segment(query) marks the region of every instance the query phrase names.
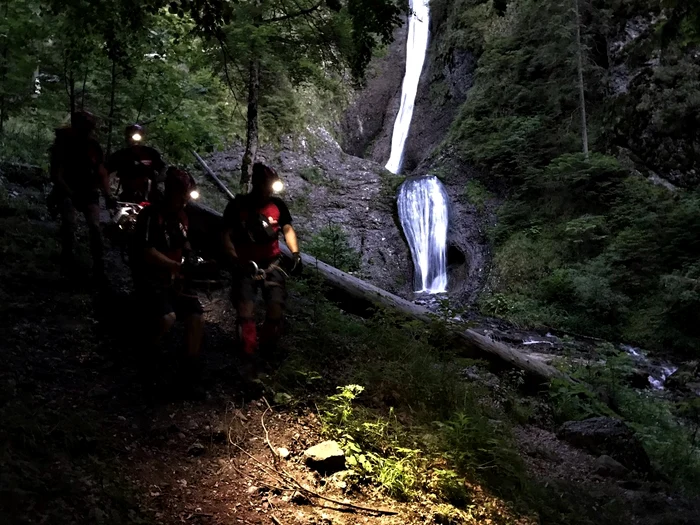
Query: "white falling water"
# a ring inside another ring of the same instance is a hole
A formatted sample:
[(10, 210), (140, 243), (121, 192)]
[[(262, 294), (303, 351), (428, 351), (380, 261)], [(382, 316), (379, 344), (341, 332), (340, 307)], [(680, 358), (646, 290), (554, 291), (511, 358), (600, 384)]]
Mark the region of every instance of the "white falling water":
[(447, 286), (446, 259), (446, 244), (448, 225), (448, 199), (443, 186), (435, 176), (406, 179), (399, 190), (398, 207), (399, 218), (411, 250), (415, 271), (415, 291), (434, 294), (446, 292)]
[[(415, 269), (415, 287), (417, 292), (444, 293), (447, 287), (446, 258), (446, 244), (448, 224), (447, 195), (440, 181), (434, 176), (408, 179), (402, 186), (399, 193), (398, 204), (399, 217), (411, 250)], [(425, 60), (429, 37), (429, 11), (428, 0), (410, 0), (411, 15), (407, 42), (406, 67), (402, 90), (401, 106), (394, 125), (391, 154), (386, 168), (393, 173), (397, 173), (401, 170), (405, 145), (410, 129), (419, 82)]]
[(390, 159), (385, 168), (393, 173), (399, 173), (403, 159), (404, 148), (408, 135), (413, 114), (415, 101), (419, 82), (425, 59), (429, 37), (429, 13), (428, 0), (410, 0), (410, 5), (412, 12), (409, 23), (406, 60), (406, 69), (403, 83), (401, 105), (394, 126)]

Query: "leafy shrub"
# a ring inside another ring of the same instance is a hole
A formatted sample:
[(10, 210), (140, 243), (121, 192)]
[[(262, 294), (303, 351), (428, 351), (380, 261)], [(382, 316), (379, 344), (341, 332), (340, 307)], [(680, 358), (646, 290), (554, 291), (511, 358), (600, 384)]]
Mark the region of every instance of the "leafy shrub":
[(465, 187), (463, 194), (467, 199), (469, 203), (473, 205), (478, 211), (483, 212), (485, 208), (486, 203), (494, 197), (486, 188), (483, 184), (476, 180), (470, 180)]
[[(691, 194), (675, 196), (623, 171), (614, 159), (592, 154), (589, 164), (579, 155), (565, 155), (553, 160), (544, 170), (534, 170), (525, 179), (516, 198), (509, 200), (499, 212), (500, 223), (496, 230), (495, 268), (490, 278), (494, 299), (482, 298), (480, 303), (491, 316), (497, 309), (514, 321), (540, 323), (611, 338), (624, 338), (649, 348), (664, 346), (691, 352), (697, 347), (697, 302), (695, 262), (700, 254), (700, 198)], [(509, 308), (494, 308), (508, 296)]]
[(305, 244), (305, 251), (332, 266), (346, 272), (356, 271), (360, 269), (361, 262), (361, 258), (358, 252), (352, 248), (349, 244), (347, 235), (341, 226), (331, 223), (326, 227), (322, 228), (319, 232), (312, 236), (310, 240)]

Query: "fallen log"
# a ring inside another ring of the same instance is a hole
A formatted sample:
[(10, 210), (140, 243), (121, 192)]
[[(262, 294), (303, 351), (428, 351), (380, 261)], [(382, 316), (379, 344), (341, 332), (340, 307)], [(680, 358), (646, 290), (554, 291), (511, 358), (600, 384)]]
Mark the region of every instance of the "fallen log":
[[(309, 255), (302, 254), (302, 259), (305, 266), (318, 272), (331, 287), (342, 292), (344, 296), (348, 297), (360, 303), (367, 303), (397, 311), (410, 318), (429, 323), (435, 319), (435, 315), (427, 309), (337, 269)], [(493, 357), (539, 378), (546, 382), (554, 378), (562, 378), (566, 377), (562, 372), (541, 360), (496, 341), (471, 329), (463, 330), (457, 322), (450, 326), (457, 337), (470, 347), (487, 357)], [(291, 257), (291, 254), (286, 246), (281, 246), (286, 256)]]
[[(379, 288), (358, 278), (341, 271), (309, 255), (302, 254), (302, 259), (306, 268), (318, 272), (329, 286), (341, 297), (341, 302), (351, 303), (355, 310), (362, 308), (367, 309), (378, 306), (399, 312), (409, 318), (429, 323), (436, 317), (429, 310)], [(457, 339), (484, 357), (496, 359), (509, 365), (520, 369), (545, 383), (556, 377), (562, 378), (566, 377), (562, 372), (534, 356), (526, 354), (477, 332), (454, 323), (451, 327)], [(196, 246), (207, 247), (210, 253), (219, 252), (219, 248), (222, 214), (198, 204), (188, 206), (188, 214), (190, 218), (190, 238)], [(291, 254), (286, 246), (281, 244), (284, 255), (291, 258)], [(217, 243), (214, 248), (210, 243)]]

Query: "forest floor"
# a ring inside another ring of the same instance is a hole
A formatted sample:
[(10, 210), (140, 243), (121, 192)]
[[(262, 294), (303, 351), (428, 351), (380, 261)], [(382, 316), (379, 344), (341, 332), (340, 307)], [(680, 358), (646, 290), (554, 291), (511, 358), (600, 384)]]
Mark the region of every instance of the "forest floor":
[[(370, 415), (356, 424), (369, 433), (377, 431), (386, 445), (377, 445), (368, 459), (384, 453), (394, 459), (420, 456), (421, 473), (402, 460), (380, 463), (382, 476), (346, 472), (324, 477), (304, 465), (303, 451), (329, 438), (349, 437), (350, 410), (334, 423), (328, 416), (328, 397), (355, 378), (357, 369), (382, 369), (383, 363), (371, 363), (366, 352), (352, 353), (350, 332), (333, 335), (327, 327), (367, 327), (335, 310), (336, 325), (321, 323), (304, 287), (292, 292), (289, 307), (289, 331), (283, 345), (288, 357), (263, 381), (252, 385), (242, 381), (233, 349), (234, 317), (224, 289), (203, 298), (206, 314), (204, 397), (198, 400), (183, 399), (170, 385), (172, 350), (182, 334), (177, 329), (168, 343), (171, 353), (163, 355), (161, 389), (145, 389), (139, 378), (137, 345), (124, 330), (94, 313), (104, 307), (104, 299), (95, 295), (88, 280), (72, 284), (60, 279), (55, 264), (57, 225), (45, 215), (41, 185), (21, 189), (6, 182), (0, 216), (2, 255), (0, 298), (0, 349), (3, 365), (0, 371), (0, 523), (72, 523), (328, 524), (477, 523), (699, 523), (700, 503), (679, 495), (664, 482), (635, 479), (634, 475), (615, 479), (599, 475), (595, 457), (559, 441), (552, 430), (530, 418), (513, 427), (515, 451), (542, 505), (520, 502), (468, 475), (448, 485), (460, 494), (447, 498), (445, 480), (454, 478), (449, 454), (427, 452), (432, 439), (417, 422), (418, 408), (393, 412), (409, 396), (380, 372), (369, 383), (363, 410)], [(109, 260), (113, 288), (123, 291), (128, 282), (118, 254), (111, 250)], [(112, 309), (121, 307), (123, 295), (110, 295)], [(277, 459), (274, 452), (282, 446), (290, 453), (286, 459)], [(411, 452), (395, 443), (410, 443)], [(396, 424), (402, 431), (386, 430)], [(497, 403), (485, 398), (478, 403)]]

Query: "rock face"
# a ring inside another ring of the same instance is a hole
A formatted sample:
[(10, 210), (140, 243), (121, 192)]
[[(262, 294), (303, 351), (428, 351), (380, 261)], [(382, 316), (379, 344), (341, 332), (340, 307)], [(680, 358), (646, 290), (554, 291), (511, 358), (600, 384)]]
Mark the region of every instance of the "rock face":
[[(444, 167), (445, 162), (435, 163), (434, 152), (446, 136), (453, 120), (473, 84), (477, 58), (470, 50), (459, 48), (449, 35), (449, 17), (454, 15), (455, 2), (449, 1), (433, 7), (430, 24), (430, 41), (418, 89), (410, 131), (405, 147), (402, 174), (419, 176), (449, 172), (449, 176), (443, 181), (450, 199), (448, 246), (448, 289), (451, 300), (459, 304), (471, 303), (475, 300), (483, 284), (490, 255), (483, 229), (483, 214), (465, 201), (464, 192), (465, 185), (472, 175), (463, 165)], [(341, 127), (341, 145), (347, 153), (373, 160), (383, 166), (389, 158), (394, 121), (399, 109), (403, 76), (405, 72), (405, 45), (408, 23), (395, 32), (395, 40), (389, 47), (385, 56), (372, 62), (366, 87), (359, 92), (346, 114)], [(413, 273), (409, 260), (409, 282)]]
[(338, 443), (334, 441), (326, 441), (310, 448), (305, 451), (304, 455), (306, 464), (311, 468), (324, 474), (330, 474), (341, 471), (345, 468), (345, 456), (344, 452), (340, 447)]
[(440, 37), (440, 21), (434, 18), (431, 22), (431, 34), (439, 35), (431, 42), (426, 59), (426, 63), (418, 89), (411, 129), (405, 147), (403, 168), (404, 172), (413, 171), (432, 155), (433, 151), (443, 142), (461, 105), (466, 99), (468, 91), (473, 85), (477, 59), (473, 53), (467, 50), (455, 49), (443, 51)]
[[(445, 26), (448, 14), (442, 10), (433, 10), (430, 23), (430, 40), (425, 63), (418, 89), (410, 132), (405, 146), (403, 173), (410, 173), (425, 160), (444, 139), (460, 105), (466, 100), (467, 92), (472, 87), (477, 57), (469, 50), (455, 48), (445, 41)], [(369, 159), (383, 165), (389, 160), (394, 122), (399, 110), (406, 58), (406, 44), (408, 24), (404, 23), (402, 27), (397, 29), (384, 57), (372, 61), (368, 72), (366, 85), (358, 94), (346, 113), (341, 126), (341, 145), (347, 153)]]
[(358, 92), (345, 114), (340, 126), (341, 134), (341, 144), (343, 151), (354, 156), (370, 159), (383, 165), (389, 159), (394, 122), (399, 111), (402, 86), (406, 60), (406, 44), (408, 24), (404, 23), (402, 27), (396, 29), (393, 42), (389, 45), (384, 56), (373, 60), (370, 65), (366, 74), (366, 86)]
[(649, 459), (641, 443), (630, 428), (622, 421), (606, 417), (598, 417), (580, 421), (573, 421), (565, 423), (556, 434), (561, 439), (597, 455), (607, 455), (620, 463), (626, 468), (640, 472), (649, 472), (651, 468)]

